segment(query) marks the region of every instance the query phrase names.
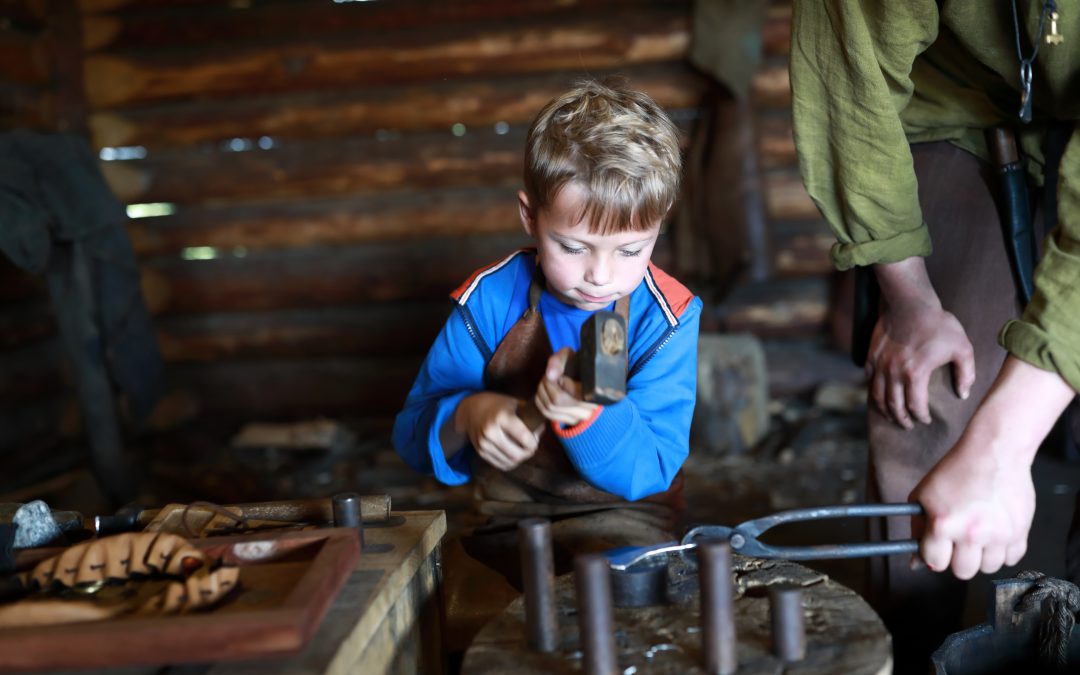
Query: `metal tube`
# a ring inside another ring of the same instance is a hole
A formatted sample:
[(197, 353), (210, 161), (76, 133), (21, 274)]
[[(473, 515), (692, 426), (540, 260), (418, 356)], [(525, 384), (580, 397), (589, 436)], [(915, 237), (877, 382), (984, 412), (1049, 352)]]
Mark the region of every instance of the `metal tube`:
[(331, 500), (333, 522), (336, 527), (351, 527), (358, 530), (360, 548), (364, 549), (364, 529), (362, 515), (360, 495), (351, 492), (334, 495)]
[(726, 541), (702, 541), (698, 546), (700, 598), (702, 629), (703, 666), (709, 675), (730, 675), (736, 672), (738, 666), (737, 659), (734, 608), (734, 591), (732, 577), (731, 547)]
[(575, 582), (580, 632), (583, 656), (583, 672), (587, 675), (615, 675), (616, 664), (609, 564), (607, 558), (600, 554), (586, 554), (575, 557)]
[(554, 589), (554, 563), (551, 537), (550, 522), (542, 518), (531, 518), (520, 521), (518, 531), (526, 620), (526, 631), (529, 644), (534, 650), (542, 652), (553, 652), (560, 646)]
[(783, 661), (788, 662), (801, 661), (805, 656), (806, 648), (804, 616), (802, 602), (802, 592), (801, 588), (785, 585), (777, 585), (769, 587), (770, 609), (774, 654)]

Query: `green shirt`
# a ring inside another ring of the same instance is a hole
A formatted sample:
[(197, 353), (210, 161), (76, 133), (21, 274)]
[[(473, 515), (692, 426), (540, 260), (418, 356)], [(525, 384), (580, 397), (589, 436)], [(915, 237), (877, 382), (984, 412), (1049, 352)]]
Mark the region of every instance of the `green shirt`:
[[(831, 255), (839, 269), (929, 255), (932, 246), (921, 211), (909, 142), (946, 140), (987, 159), (986, 129), (1004, 123), (1019, 128), (1019, 61), (1010, 1), (1002, 0), (794, 0), (791, 70), (795, 140), (806, 188), (838, 236)], [(1011, 322), (1002, 329), (1001, 342), (1011, 353), (1036, 366), (1059, 373), (1075, 389), (1080, 390), (1080, 134), (1073, 133), (1060, 166), (1058, 227), (1047, 239), (1044, 256), (1036, 272), (1036, 291), (1021, 320)], [(1041, 147), (1045, 120), (1080, 120), (1080, 3), (1060, 2), (1059, 32), (1064, 36), (1063, 44), (1047, 45), (1036, 33), (1042, 1), (1018, 0), (1023, 54), (1030, 55), (1033, 38), (1040, 42), (1033, 78), (1033, 122), (1020, 129), (1020, 141), (1030, 175), (1041, 182), (1043, 163)]]

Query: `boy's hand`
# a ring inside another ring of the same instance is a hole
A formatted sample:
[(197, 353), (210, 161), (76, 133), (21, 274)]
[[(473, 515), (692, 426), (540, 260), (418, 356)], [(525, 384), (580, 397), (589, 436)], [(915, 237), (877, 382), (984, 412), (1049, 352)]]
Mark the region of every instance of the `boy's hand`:
[(567, 347), (560, 350), (550, 357), (545, 374), (538, 387), (535, 403), (541, 414), (548, 419), (567, 426), (573, 426), (590, 418), (598, 405), (581, 400), (581, 388), (579, 383), (564, 374), (566, 364), (574, 351)]
[(457, 431), (467, 437), (482, 459), (502, 471), (512, 470), (533, 456), (538, 446), (538, 438), (517, 415), (518, 398), (492, 392), (481, 392), (467, 397), (460, 402), (454, 417), (454, 425)]

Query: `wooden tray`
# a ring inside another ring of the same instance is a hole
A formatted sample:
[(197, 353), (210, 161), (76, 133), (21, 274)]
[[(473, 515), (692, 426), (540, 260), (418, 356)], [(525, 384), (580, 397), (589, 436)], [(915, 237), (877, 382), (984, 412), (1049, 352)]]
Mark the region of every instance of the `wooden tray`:
[(357, 531), (351, 527), (229, 536), (192, 540), (193, 545), (240, 567), (240, 590), (211, 611), (155, 617), (133, 616), (92, 622), (10, 629), (0, 632), (0, 670), (37, 670), (182, 663), (272, 657), (296, 653), (303, 649), (315, 632), (331, 602), (357, 564), (360, 556)]

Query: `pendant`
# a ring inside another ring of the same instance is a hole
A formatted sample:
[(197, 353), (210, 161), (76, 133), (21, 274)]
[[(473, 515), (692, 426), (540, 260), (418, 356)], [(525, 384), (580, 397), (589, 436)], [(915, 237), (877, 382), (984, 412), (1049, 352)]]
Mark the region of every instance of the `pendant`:
[(1030, 63), (1026, 63), (1022, 65), (1020, 74), (1022, 95), (1019, 116), (1022, 123), (1029, 123), (1032, 118), (1032, 98), (1031, 94), (1032, 86), (1032, 69)]
[(1045, 36), (1045, 40), (1048, 45), (1055, 45), (1063, 43), (1063, 36), (1058, 32), (1057, 22), (1059, 18), (1058, 12), (1054, 11), (1050, 13), (1050, 30), (1049, 34)]

